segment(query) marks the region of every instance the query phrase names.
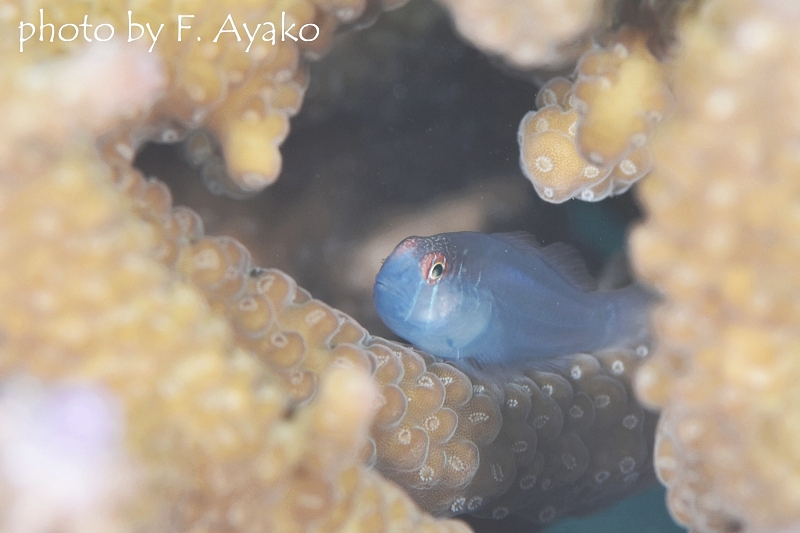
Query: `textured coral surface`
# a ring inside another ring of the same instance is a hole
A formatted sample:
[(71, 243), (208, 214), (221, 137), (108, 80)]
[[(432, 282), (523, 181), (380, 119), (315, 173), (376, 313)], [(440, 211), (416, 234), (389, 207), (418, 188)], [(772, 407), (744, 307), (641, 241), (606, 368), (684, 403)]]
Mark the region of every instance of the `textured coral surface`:
[(800, 240), (800, 159), (797, 152), (800, 74), (800, 10), (795, 2), (709, 0), (682, 24), (678, 35), (683, 45), (674, 65), (676, 111), (652, 140), (656, 171), (642, 183), (640, 193), (649, 214), (647, 223), (632, 235), (633, 255), (638, 271), (664, 291), (668, 301), (656, 313), (655, 325), (659, 349), (638, 375), (637, 387), (642, 399), (665, 408), (658, 431), (656, 469), (669, 490), (669, 505), (675, 517), (696, 532), (795, 530), (800, 522), (800, 456), (798, 452), (800, 400), (797, 383), (800, 378)]
[[(2, 472), (0, 495), (4, 529), (11, 531), (51, 531), (54, 523), (63, 531), (199, 530), (254, 531), (410, 530), (463, 531), (466, 527), (456, 522), (433, 522), (401, 490), (365, 467), (358, 453), (367, 443), (377, 390), (355, 359), (314, 374), (315, 399), (302, 409), (291, 409), (291, 399), (309, 382), (289, 378), (289, 393), (269, 370), (243, 348), (219, 301), (240, 297), (257, 283), (251, 279), (248, 253), (234, 241), (204, 239), (198, 216), (186, 209), (173, 209), (165, 186), (145, 180), (119, 157), (107, 156), (106, 163), (121, 164), (112, 171), (97, 155), (89, 126), (108, 123), (120, 110), (112, 98), (106, 107), (75, 109), (72, 121), (55, 130), (58, 138), (12, 139), (18, 150), (0, 163), (0, 366), (5, 377), (0, 402)], [(113, 69), (153, 61), (143, 71), (153, 74), (148, 87), (158, 87), (158, 63), (147, 53), (117, 56), (114, 61), (80, 79), (75, 105), (96, 105), (86, 94)], [(5, 64), (0, 70), (3, 103), (13, 110), (24, 109), (29, 95), (11, 82), (35, 74), (26, 67)], [(241, 302), (239, 327), (258, 331), (258, 309)], [(37, 455), (57, 463), (45, 481)], [(50, 125), (59, 126), (60, 115), (52, 114)], [(319, 355), (331, 364), (335, 358), (328, 352)], [(127, 103), (136, 107), (151, 94)], [(75, 450), (76, 437), (87, 447)], [(175, 271), (176, 265), (186, 272), (186, 279)], [(71, 61), (55, 66), (69, 70)]]
[(653, 124), (659, 122), (668, 109), (671, 97), (666, 84), (664, 68), (647, 48), (647, 35), (637, 30), (623, 28), (614, 35), (607, 46), (592, 48), (583, 54), (574, 73), (575, 82), (559, 77), (553, 78), (541, 88), (536, 100), (537, 110), (529, 112), (520, 123), (519, 136), (522, 169), (542, 199), (559, 204), (574, 197), (589, 201), (598, 201), (610, 195), (621, 194), (648, 172), (651, 166), (651, 155), (646, 143)]

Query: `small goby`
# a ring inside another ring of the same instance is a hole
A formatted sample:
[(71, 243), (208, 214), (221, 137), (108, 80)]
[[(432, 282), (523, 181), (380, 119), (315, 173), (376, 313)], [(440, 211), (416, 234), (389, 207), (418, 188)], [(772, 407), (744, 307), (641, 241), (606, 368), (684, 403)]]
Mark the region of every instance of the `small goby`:
[(633, 347), (644, 341), (648, 334), (648, 309), (656, 299), (651, 293), (636, 285), (608, 291), (596, 291), (580, 257), (574, 249), (561, 243), (540, 247), (531, 236), (523, 233), (493, 234), (457, 232), (424, 237), (410, 237), (402, 241), (384, 262), (374, 284), (374, 302), (379, 316), (392, 331), (422, 350), (444, 359), (472, 359), (484, 365), (512, 363), (518, 361), (545, 360), (561, 355), (615, 347)]

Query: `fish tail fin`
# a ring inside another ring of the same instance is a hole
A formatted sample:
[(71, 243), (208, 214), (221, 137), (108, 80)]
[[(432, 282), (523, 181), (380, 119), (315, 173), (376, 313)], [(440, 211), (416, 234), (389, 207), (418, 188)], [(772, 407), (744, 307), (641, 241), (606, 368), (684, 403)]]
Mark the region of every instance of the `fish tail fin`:
[(649, 345), (652, 337), (651, 328), (650, 312), (659, 299), (658, 295), (651, 290), (639, 284), (633, 284), (607, 293), (612, 299), (613, 318), (608, 331), (608, 346), (615, 348), (637, 348), (642, 345)]

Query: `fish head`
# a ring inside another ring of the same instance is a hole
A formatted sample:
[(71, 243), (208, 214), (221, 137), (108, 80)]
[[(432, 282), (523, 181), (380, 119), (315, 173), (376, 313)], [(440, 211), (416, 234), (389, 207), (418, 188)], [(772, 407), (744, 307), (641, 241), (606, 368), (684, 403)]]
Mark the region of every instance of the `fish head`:
[(486, 319), (485, 313), (479, 314), (481, 308), (474, 282), (465, 275), (463, 247), (457, 246), (443, 234), (431, 237), (410, 237), (402, 241), (384, 262), (376, 278), (374, 289), (374, 301), (377, 312), (383, 321), (393, 332), (420, 348), (440, 357), (457, 357), (464, 345), (473, 339), (476, 334), (474, 321), (476, 317)]

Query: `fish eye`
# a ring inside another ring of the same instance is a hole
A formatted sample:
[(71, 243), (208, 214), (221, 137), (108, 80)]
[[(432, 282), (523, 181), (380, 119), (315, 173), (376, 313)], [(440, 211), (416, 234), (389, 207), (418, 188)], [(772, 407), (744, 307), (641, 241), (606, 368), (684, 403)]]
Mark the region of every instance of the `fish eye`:
[(433, 280), (440, 278), (444, 271), (444, 264), (441, 262), (437, 262), (432, 266), (430, 271), (429, 278)]
[(426, 255), (422, 264), (426, 282), (431, 284), (435, 283), (443, 276), (446, 271), (446, 259), (444, 255), (440, 253), (431, 253)]

